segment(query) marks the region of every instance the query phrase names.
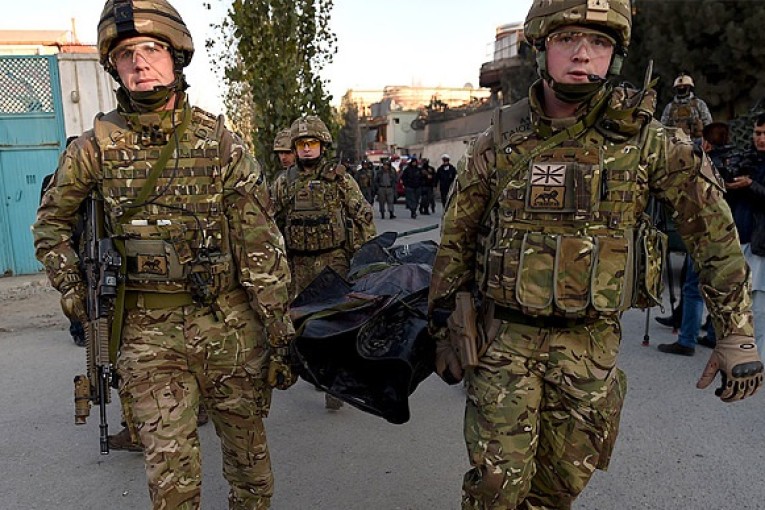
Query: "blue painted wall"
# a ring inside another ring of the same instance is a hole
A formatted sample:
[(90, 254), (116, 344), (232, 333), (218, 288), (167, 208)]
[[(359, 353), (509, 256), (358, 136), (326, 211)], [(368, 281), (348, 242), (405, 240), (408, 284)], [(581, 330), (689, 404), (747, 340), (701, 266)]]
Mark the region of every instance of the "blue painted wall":
[(54, 171), (65, 140), (62, 97), (56, 56), (0, 56), (0, 198), (2, 202), (0, 209), (0, 275), (28, 274), (40, 271), (42, 267), (35, 258), (31, 230), (39, 203), (41, 186), (44, 177)]

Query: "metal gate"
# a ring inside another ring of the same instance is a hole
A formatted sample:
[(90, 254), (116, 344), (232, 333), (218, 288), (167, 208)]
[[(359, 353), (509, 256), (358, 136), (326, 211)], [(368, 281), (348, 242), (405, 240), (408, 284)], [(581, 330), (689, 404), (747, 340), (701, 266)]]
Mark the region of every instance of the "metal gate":
[(59, 76), (56, 56), (0, 56), (0, 196), (2, 203), (0, 210), (0, 275), (27, 274), (39, 271), (42, 267), (35, 259), (31, 228), (38, 208), (42, 181), (44, 177), (54, 171), (65, 137)]

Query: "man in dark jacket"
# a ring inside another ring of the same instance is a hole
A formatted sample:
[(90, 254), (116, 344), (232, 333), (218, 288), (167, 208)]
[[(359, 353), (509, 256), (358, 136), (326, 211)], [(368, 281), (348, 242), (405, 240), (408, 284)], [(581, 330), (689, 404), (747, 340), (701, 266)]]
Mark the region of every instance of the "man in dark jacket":
[(420, 208), (420, 213), (424, 215), (429, 215), (431, 210), (435, 214), (435, 207), (434, 188), (436, 184), (435, 170), (429, 163), (429, 159), (423, 157), (420, 168), (421, 169)]
[(406, 207), (411, 211), (411, 218), (417, 218), (417, 209), (419, 204), (420, 194), (420, 188), (422, 184), (422, 175), (416, 158), (412, 157), (407, 165), (404, 169), (401, 175), (401, 181), (405, 187)]
[(753, 149), (745, 155), (740, 167), (725, 185), (735, 203), (732, 207), (733, 216), (738, 230), (743, 252), (751, 270), (752, 288), (752, 308), (754, 320), (756, 345), (760, 348), (765, 347), (765, 204), (765, 154), (765, 113), (756, 118), (753, 128)]
[(441, 200), (444, 210), (446, 209), (446, 202), (449, 190), (456, 176), (456, 169), (450, 162), (450, 158), (448, 154), (442, 154), (442, 164), (436, 171), (436, 180), (440, 189)]

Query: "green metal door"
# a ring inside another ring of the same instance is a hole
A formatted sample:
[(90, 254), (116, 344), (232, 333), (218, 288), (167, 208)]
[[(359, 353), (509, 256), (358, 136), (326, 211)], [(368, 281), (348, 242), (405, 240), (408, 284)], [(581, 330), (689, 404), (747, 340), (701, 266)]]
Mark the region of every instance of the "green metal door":
[(27, 274), (39, 271), (42, 266), (35, 260), (31, 229), (39, 203), (41, 183), (44, 177), (54, 171), (65, 139), (61, 94), (56, 56), (0, 56), (0, 198), (2, 202), (0, 209), (0, 274)]

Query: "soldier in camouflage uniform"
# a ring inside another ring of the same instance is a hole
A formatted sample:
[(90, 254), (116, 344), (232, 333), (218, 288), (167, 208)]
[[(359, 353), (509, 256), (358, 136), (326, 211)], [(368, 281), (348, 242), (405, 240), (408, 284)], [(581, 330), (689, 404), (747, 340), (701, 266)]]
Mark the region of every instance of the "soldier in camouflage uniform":
[(661, 123), (669, 127), (676, 127), (681, 129), (693, 139), (701, 139), (704, 127), (712, 123), (713, 119), (706, 103), (701, 99), (694, 95), (694, 82), (691, 76), (681, 73), (675, 80), (673, 86), (676, 93), (672, 101), (665, 106), (661, 118)]
[[(291, 143), (298, 162), (274, 182), (273, 193), (276, 220), (285, 238), (289, 265), (293, 279), (291, 293), (293, 299), (320, 274), (325, 267), (330, 267), (344, 278), (348, 273), (352, 256), (365, 242), (376, 235), (371, 206), (362, 194), (355, 180), (346, 171), (345, 167), (329, 158), (332, 138), (323, 121), (314, 115), (296, 119), (291, 126)], [(340, 407), (341, 402), (327, 393), (327, 408), (334, 410)]]
[[(472, 469), (464, 476), (462, 509), (569, 509), (596, 469), (606, 469), (616, 436), (627, 380), (615, 365), (621, 337), (619, 314), (632, 306), (648, 306), (660, 298), (662, 238), (644, 214), (650, 192), (674, 205), (679, 229), (700, 271), (703, 292), (720, 340), (696, 386), (706, 388), (720, 371), (723, 385), (715, 392), (725, 402), (752, 396), (762, 382), (762, 364), (752, 338), (748, 272), (717, 173), (681, 130), (668, 129), (652, 119), (655, 93), (614, 87), (610, 78), (618, 74), (631, 35), (630, 0), (534, 0), (525, 23), (525, 35), (535, 47), (541, 79), (530, 88), (528, 99), (496, 110), (493, 123), (470, 148), (464, 170), (460, 170), (444, 221), (441, 244), (435, 262), (429, 299), (431, 330), (437, 341), (436, 370), (446, 382), (455, 383), (466, 376), (467, 398), (464, 431)], [(465, 333), (464, 314), (453, 313), (457, 291), (471, 292), (479, 297), (477, 363), (469, 367), (457, 349), (476, 337)]]
[(371, 161), (365, 160), (361, 163), (361, 168), (356, 173), (354, 177), (362, 194), (367, 201), (371, 205), (374, 199), (374, 181), (375, 175)]
[(274, 140), (273, 147), (273, 151), (277, 156), (279, 160), (281, 168), (274, 177), (274, 181), (283, 173), (284, 173), (295, 164), (295, 155), (291, 148), (291, 136), (289, 128), (284, 128), (278, 132)]
[(294, 380), (285, 356), (294, 331), (286, 311), (289, 279), (284, 243), (272, 216), (272, 208), (262, 171), (237, 137), (224, 127), (224, 120), (189, 105), (183, 71), (193, 55), (193, 40), (179, 13), (165, 0), (107, 0), (98, 26), (98, 47), (102, 64), (118, 82), (118, 110), (97, 117), (93, 127), (71, 144), (57, 172), (55, 185), (46, 194), (33, 227), (37, 257), (44, 265), (53, 286), (62, 293), (62, 306), (68, 316), (84, 319), (85, 289), (70, 240), (78, 206), (92, 193), (103, 200), (107, 230), (123, 257), (124, 319), (116, 366), (120, 382), (120, 394), (130, 407), (144, 451), (150, 495), (155, 509), (198, 509), (201, 484), (200, 452), (196, 421), (200, 401), (206, 405), (222, 443), (224, 476), (230, 484), (229, 509), (268, 509), (274, 485), (262, 419), (268, 414), (272, 386), (287, 388)]

